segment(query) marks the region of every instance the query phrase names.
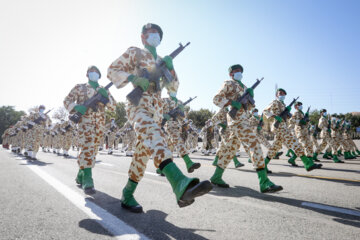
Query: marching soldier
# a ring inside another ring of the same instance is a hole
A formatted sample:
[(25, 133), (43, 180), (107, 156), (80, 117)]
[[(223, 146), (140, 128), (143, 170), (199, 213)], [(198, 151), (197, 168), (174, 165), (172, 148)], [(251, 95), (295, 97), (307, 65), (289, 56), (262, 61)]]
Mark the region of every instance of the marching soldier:
[[(100, 139), (104, 134), (105, 118), (105, 107), (110, 111), (115, 111), (115, 101), (110, 92), (99, 85), (98, 81), (101, 77), (101, 74), (99, 70), (96, 66), (90, 66), (87, 71), (86, 75), (88, 79), (88, 83), (81, 84), (77, 84), (64, 99), (64, 105), (70, 114), (77, 112), (81, 113), (82, 116), (78, 124), (79, 144), (80, 151), (78, 157), (79, 172), (76, 178), (76, 182), (81, 185), (86, 194), (92, 194), (95, 192), (92, 174), (92, 169), (95, 165), (97, 151)], [(86, 107), (83, 103), (98, 93), (109, 100), (106, 106), (102, 103), (97, 103), (97, 111)]]
[[(180, 207), (188, 206), (194, 202), (194, 198), (205, 194), (211, 190), (211, 184), (207, 181), (201, 182), (196, 178), (189, 178), (182, 174), (179, 168), (173, 162), (172, 152), (167, 147), (165, 136), (161, 128), (161, 124), (163, 115), (163, 109), (161, 95), (162, 88), (166, 87), (170, 96), (175, 99), (179, 82), (175, 73), (171, 57), (166, 55), (163, 59), (157, 55), (156, 47), (160, 44), (163, 34), (161, 29), (158, 25), (149, 23), (144, 26), (142, 30), (141, 38), (145, 48), (143, 49), (131, 47), (121, 56), (112, 63), (108, 70), (108, 78), (114, 83), (117, 88), (121, 88), (130, 83), (135, 87), (140, 87), (143, 92), (141, 99), (137, 105), (129, 102), (127, 104), (127, 117), (132, 124), (137, 136), (136, 148), (129, 171), (129, 179), (123, 191), (122, 202), (122, 207), (134, 212), (142, 212), (142, 208), (135, 199), (133, 194), (139, 182), (143, 177), (148, 159), (152, 154), (155, 167), (160, 169), (164, 174), (171, 185), (175, 194)], [(174, 78), (171, 82), (165, 82), (165, 79), (159, 79), (160, 84), (149, 84), (149, 79), (141, 76), (145, 68), (150, 74), (156, 71), (157, 65), (162, 60)]]
[(274, 184), (268, 179), (261, 147), (255, 134), (252, 130), (249, 123), (247, 112), (244, 108), (241, 103), (237, 101), (238, 97), (245, 93), (246, 90), (252, 97), (254, 96), (252, 88), (248, 88), (241, 82), (243, 70), (242, 66), (238, 64), (229, 67), (229, 74), (231, 79), (224, 82), (223, 86), (213, 100), (214, 104), (221, 108), (223, 108), (229, 105), (238, 110), (233, 120), (227, 113), (228, 126), (230, 133), (230, 135), (224, 147), (220, 149), (218, 153), (219, 159), (216, 169), (211, 179), (212, 183), (220, 187), (228, 188), (229, 186), (222, 178), (224, 171), (236, 152), (240, 147), (241, 142), (249, 146), (250, 157), (257, 172), (260, 184), (260, 192), (274, 192), (282, 190), (283, 188)]
[(115, 141), (116, 133), (118, 129), (118, 127), (115, 121), (115, 118), (111, 118), (109, 123), (106, 125), (108, 141), (108, 153), (110, 156), (113, 152), (113, 148), (115, 145)]
[[(287, 128), (287, 124), (280, 115), (284, 111), (286, 107), (284, 101), (287, 94), (284, 89), (278, 88), (276, 95), (277, 99), (274, 100), (269, 106), (265, 108), (263, 112), (265, 116), (273, 121), (271, 129), (275, 136), (272, 146), (269, 150), (265, 159), (266, 165), (270, 162), (270, 158), (271, 160), (281, 148), (283, 143), (288, 149), (294, 150), (295, 154), (300, 157), (303, 163), (306, 170), (310, 171), (314, 169), (321, 168), (323, 164), (314, 164), (313, 160), (305, 155), (303, 148), (299, 143), (295, 136), (291, 134), (290, 130)], [(274, 127), (276, 122), (280, 122), (278, 128)], [(288, 112), (292, 111), (288, 108)]]

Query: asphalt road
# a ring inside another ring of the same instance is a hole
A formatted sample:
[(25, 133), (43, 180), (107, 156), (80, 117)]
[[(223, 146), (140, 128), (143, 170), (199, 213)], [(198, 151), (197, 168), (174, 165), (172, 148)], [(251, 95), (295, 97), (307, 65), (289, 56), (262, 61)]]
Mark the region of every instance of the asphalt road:
[[(142, 239), (360, 239), (360, 160), (348, 160), (343, 164), (336, 164), (329, 160), (321, 159), (324, 169), (308, 172), (302, 167), (290, 167), (283, 155), (280, 160), (272, 160), (269, 167), (274, 173), (268, 176), (275, 183), (283, 186), (284, 190), (274, 194), (263, 194), (259, 192), (259, 187), (256, 173), (247, 161), (247, 156), (243, 151), (238, 159), (246, 165), (236, 170), (232, 162), (222, 178), (232, 187), (228, 189), (215, 188), (208, 194), (196, 199), (195, 203), (185, 208), (179, 208), (169, 183), (165, 178), (157, 175), (152, 160), (149, 160), (145, 176), (138, 186), (135, 196), (144, 209), (144, 213), (140, 214), (129, 213), (121, 208), (121, 192), (128, 179), (127, 173), (131, 158), (118, 151), (108, 156), (105, 151), (99, 153), (93, 175), (97, 193), (92, 196), (85, 195), (81, 189), (76, 186), (74, 181), (77, 171), (76, 158), (66, 159), (51, 153), (38, 152), (39, 161), (31, 163), (0, 147), (0, 239)], [(199, 153), (189, 155), (193, 161), (201, 162), (202, 167), (191, 174), (185, 174), (205, 180), (210, 178), (215, 168), (211, 164), (214, 156), (203, 156)], [(177, 164), (185, 173), (185, 165), (181, 158), (174, 158)], [(76, 152), (70, 151), (71, 156), (76, 156)]]

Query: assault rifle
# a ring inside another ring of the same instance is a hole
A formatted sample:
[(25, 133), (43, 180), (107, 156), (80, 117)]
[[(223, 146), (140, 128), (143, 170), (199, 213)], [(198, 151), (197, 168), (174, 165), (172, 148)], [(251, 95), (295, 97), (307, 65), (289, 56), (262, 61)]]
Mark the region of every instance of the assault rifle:
[[(236, 99), (236, 101), (241, 103), (242, 107), (246, 110), (247, 110), (249, 104), (254, 105), (255, 103), (255, 101), (251, 95), (246, 91), (245, 92), (245, 93), (240, 96), (240, 97)], [(229, 112), (230, 117), (233, 119), (234, 119), (238, 110), (237, 108), (232, 107), (232, 108)], [(255, 89), (260, 83), (264, 78), (259, 79), (261, 80), (257, 79), (256, 82), (250, 87), (253, 89)]]
[[(87, 100), (81, 105), (84, 105), (87, 109), (91, 108), (94, 110), (92, 111), (97, 111), (97, 104), (101, 102), (102, 103), (105, 105), (109, 102), (109, 98), (107, 98), (102, 95), (98, 92), (94, 95), (94, 96)], [(79, 112), (77, 112), (72, 115), (71, 115), (69, 119), (75, 123), (78, 123), (80, 120), (82, 116), (83, 115)], [(105, 89), (108, 90), (113, 84), (112, 82), (105, 86)]]
[[(149, 80), (149, 86), (150, 86), (152, 82), (155, 86), (155, 90), (157, 91), (161, 91), (160, 83), (160, 79), (162, 76), (164, 80), (168, 83), (172, 82), (174, 78), (173, 76), (166, 66), (165, 62), (162, 59), (160, 62), (156, 64), (156, 67), (154, 72), (149, 73), (147, 69), (146, 68), (142, 69), (140, 76)], [(138, 86), (130, 92), (126, 97), (134, 106), (137, 106), (139, 103), (144, 91), (141, 87)], [(180, 42), (179, 44), (180, 46), (169, 55), (173, 60), (180, 52), (182, 52), (190, 43), (189, 41), (184, 47)]]
[(306, 113), (305, 114), (302, 120), (307, 123), (307, 122), (311, 121), (309, 119), (309, 111), (311, 106), (309, 106)]
[[(173, 109), (169, 112), (167, 114), (174, 120), (176, 120), (177, 117), (180, 116), (184, 117), (184, 114), (180, 109), (178, 105), (177, 107)], [(187, 101), (182, 104), (184, 106), (186, 105), (196, 98), (198, 97), (196, 96), (193, 98), (190, 97)], [(161, 127), (163, 127), (167, 121), (167, 119), (163, 118), (161, 125)]]
[[(284, 120), (282, 121), (286, 121), (289, 116), (290, 112), (288, 109), (290, 109), (295, 102), (296, 102), (299, 97), (295, 98), (297, 99), (294, 98), (292, 102), (281, 112), (279, 116)], [(276, 129), (277, 128), (278, 128), (280, 123), (279, 121), (276, 121), (274, 125)]]
[[(27, 124), (28, 129), (32, 129), (35, 124), (41, 124), (41, 122), (46, 120), (46, 117), (45, 117), (52, 109), (48, 110), (44, 115), (40, 115), (40, 117), (39, 117), (32, 122), (33, 124), (34, 122), (34, 125), (30, 123)], [(29, 122), (31, 122), (30, 120)]]

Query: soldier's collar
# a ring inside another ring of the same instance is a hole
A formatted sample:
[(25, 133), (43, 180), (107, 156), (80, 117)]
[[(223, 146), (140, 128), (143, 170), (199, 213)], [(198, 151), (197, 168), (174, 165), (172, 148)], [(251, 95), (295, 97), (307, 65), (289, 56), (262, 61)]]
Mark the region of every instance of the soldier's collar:
[(243, 88), (244, 88), (244, 84), (242, 82), (238, 80), (232, 79), (232, 80), (236, 82)]
[(148, 51), (149, 49), (149, 51), (153, 56), (155, 60), (157, 59), (157, 55), (156, 48), (152, 46), (146, 45), (145, 46), (145, 47)]
[(88, 82), (91, 87), (95, 90), (99, 87), (99, 86), (98, 82), (91, 81), (89, 80)]
[(255, 118), (259, 120), (260, 118), (261, 117), (257, 116), (254, 115)]

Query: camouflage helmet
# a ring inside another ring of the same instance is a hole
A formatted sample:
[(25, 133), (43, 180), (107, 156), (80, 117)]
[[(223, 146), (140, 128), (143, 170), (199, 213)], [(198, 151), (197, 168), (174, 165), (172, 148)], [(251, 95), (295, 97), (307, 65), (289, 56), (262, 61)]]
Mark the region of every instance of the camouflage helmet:
[(236, 64), (231, 66), (230, 66), (228, 70), (229, 74), (233, 71), (237, 69), (240, 69), (241, 73), (243, 73), (243, 68), (240, 64)]
[(258, 110), (259, 109), (255, 108), (254, 109), (253, 108), (251, 112), (254, 113), (254, 112), (258, 112)]
[(302, 102), (298, 101), (296, 103), (295, 101), (295, 106), (303, 105)]
[(88, 72), (93, 69), (95, 69), (99, 74), (99, 78), (101, 78), (101, 73), (99, 69), (94, 65), (90, 65), (87, 70), (86, 76), (88, 76)]
[(163, 36), (163, 32), (159, 25), (151, 23), (147, 23), (147, 24), (143, 26), (142, 30), (142, 34), (145, 34), (148, 29), (153, 29), (157, 30), (160, 36), (160, 41), (162, 40)]
[(322, 109), (321, 108), (320, 113), (327, 112), (327, 110), (326, 109)]

